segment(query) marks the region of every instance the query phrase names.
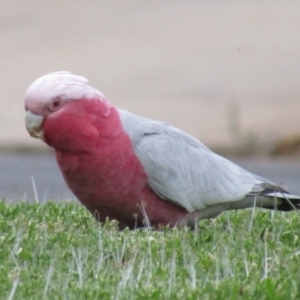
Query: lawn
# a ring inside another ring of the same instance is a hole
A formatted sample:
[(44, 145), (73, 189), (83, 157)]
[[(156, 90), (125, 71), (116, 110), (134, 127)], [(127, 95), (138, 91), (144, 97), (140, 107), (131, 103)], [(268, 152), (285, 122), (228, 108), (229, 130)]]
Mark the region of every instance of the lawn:
[(165, 229), (161, 231), (153, 231), (149, 229), (134, 231), (119, 231), (115, 222), (108, 222), (101, 227), (82, 206), (71, 202), (39, 204), (7, 204), (3, 200), (0, 204), (0, 299), (185, 299), (300, 299), (300, 217), (297, 212), (287, 213), (273, 212), (256, 209), (224, 213), (215, 220), (207, 220), (200, 222), (199, 228), (193, 232), (186, 229)]

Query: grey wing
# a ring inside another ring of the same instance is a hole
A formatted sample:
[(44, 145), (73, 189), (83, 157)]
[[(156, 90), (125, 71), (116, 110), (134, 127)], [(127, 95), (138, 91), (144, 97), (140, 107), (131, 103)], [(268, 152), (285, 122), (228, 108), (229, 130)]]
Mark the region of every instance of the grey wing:
[(125, 130), (130, 137), (136, 154), (142, 163), (148, 178), (148, 183), (151, 188), (156, 193), (163, 199), (173, 202), (185, 208), (190, 212), (202, 209), (210, 205), (227, 202), (231, 202), (243, 199), (254, 187), (259, 182), (255, 176), (231, 162), (219, 156), (212, 152), (201, 143), (184, 132), (164, 123), (146, 119), (139, 117), (124, 111), (120, 111), (121, 119)]

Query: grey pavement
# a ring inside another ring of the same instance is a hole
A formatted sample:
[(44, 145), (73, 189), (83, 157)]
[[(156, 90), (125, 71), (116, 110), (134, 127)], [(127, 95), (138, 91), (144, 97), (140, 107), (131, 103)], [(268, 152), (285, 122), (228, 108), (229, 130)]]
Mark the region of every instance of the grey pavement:
[(0, 154), (0, 198), (5, 198), (6, 201), (15, 201), (24, 200), (30, 202), (38, 201), (40, 202), (44, 202), (50, 199), (57, 201), (59, 200), (74, 199), (74, 197), (66, 185), (54, 158), (52, 155), (6, 155)]
[[(69, 190), (64, 182), (54, 158), (53, 155), (8, 155), (0, 154), (0, 198), (5, 198), (6, 201), (19, 201), (22, 199), (31, 202), (37, 201), (44, 202), (50, 199), (60, 201), (75, 198)], [(285, 186), (293, 193), (300, 195), (300, 160), (275, 159), (275, 160), (261, 159), (235, 159), (234, 161), (248, 170), (259, 175), (267, 178)], [(34, 190), (36, 189), (36, 197)]]

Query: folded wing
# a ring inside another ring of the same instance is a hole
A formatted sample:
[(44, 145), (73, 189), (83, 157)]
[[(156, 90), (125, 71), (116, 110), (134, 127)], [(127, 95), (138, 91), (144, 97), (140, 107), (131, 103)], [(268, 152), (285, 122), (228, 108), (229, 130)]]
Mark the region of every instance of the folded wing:
[(125, 130), (130, 137), (132, 141), (135, 152), (144, 166), (145, 171), (148, 176), (148, 183), (152, 190), (156, 193), (163, 199), (167, 201), (171, 201), (185, 208), (190, 212), (202, 209), (213, 204), (238, 201), (244, 198), (247, 194), (251, 192), (255, 185), (261, 182), (256, 176), (212, 152), (200, 142), (182, 131), (167, 124), (139, 117), (125, 111), (120, 111), (121, 119)]

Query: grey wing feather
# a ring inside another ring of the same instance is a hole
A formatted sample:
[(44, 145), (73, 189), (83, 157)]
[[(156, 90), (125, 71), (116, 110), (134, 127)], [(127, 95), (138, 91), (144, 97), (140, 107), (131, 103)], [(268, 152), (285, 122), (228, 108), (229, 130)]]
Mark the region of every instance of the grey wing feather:
[(143, 118), (122, 110), (119, 110), (123, 126), (125, 130), (130, 137), (136, 154), (142, 163), (148, 178), (148, 183), (152, 190), (156, 193), (163, 199), (173, 202), (185, 208), (190, 212), (202, 209), (210, 205), (225, 202), (232, 202), (243, 199), (247, 194), (251, 192), (255, 185), (260, 184), (262, 181), (255, 176), (226, 159), (219, 156), (211, 151), (197, 140), (180, 130), (164, 123)]

